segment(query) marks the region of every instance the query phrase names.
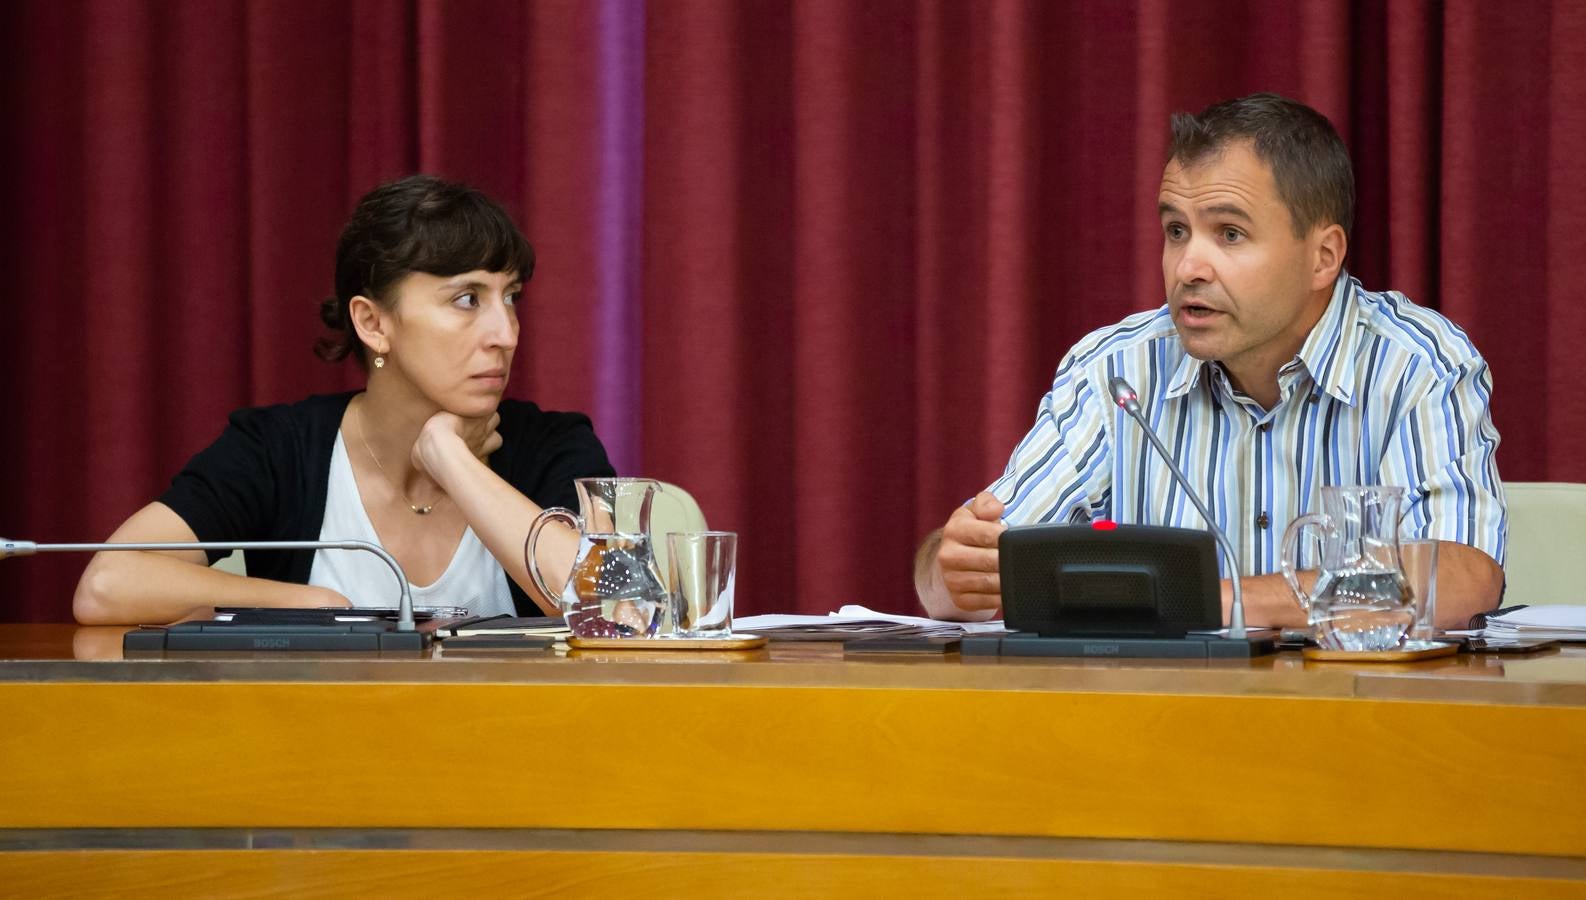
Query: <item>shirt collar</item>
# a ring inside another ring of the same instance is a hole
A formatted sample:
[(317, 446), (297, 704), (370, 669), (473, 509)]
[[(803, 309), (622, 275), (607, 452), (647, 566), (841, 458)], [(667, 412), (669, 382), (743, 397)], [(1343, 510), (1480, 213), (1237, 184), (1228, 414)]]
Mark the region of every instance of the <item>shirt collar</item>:
[(1206, 363), (1191, 356), (1187, 352), (1183, 352), (1180, 344), (1181, 354), (1181, 360), (1168, 384), (1164, 395), (1164, 399), (1175, 399), (1186, 394), (1197, 385), (1203, 370), (1207, 367)]
[(1357, 293), (1359, 282), (1341, 270), (1327, 308), (1303, 344), (1297, 357), (1309, 372), (1314, 383), (1324, 392), (1345, 404), (1354, 405), (1356, 367), (1352, 363), (1359, 340), (1358, 318), (1359, 308)]
[[(1351, 363), (1358, 341), (1358, 305), (1356, 295), (1359, 282), (1341, 270), (1335, 282), (1333, 293), (1321, 318), (1311, 331), (1296, 357), (1310, 373), (1313, 381), (1325, 392), (1343, 402), (1352, 405), (1355, 385), (1355, 368)], [(1203, 372), (1208, 372), (1211, 364), (1183, 353), (1164, 394), (1167, 400), (1185, 395), (1197, 385)]]

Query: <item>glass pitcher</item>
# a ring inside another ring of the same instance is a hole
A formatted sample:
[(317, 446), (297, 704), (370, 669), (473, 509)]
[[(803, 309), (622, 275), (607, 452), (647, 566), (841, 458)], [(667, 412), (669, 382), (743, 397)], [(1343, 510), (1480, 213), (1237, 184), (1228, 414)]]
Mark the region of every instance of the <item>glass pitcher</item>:
[[(1358, 651), (1377, 651), (1397, 648), (1416, 618), (1416, 603), (1402, 569), (1398, 534), (1403, 488), (1375, 486), (1322, 487), (1322, 512), (1302, 515), (1289, 525), (1284, 535), (1280, 560), (1283, 576), (1307, 616), (1315, 641), (1325, 649)], [(1314, 587), (1308, 592), (1299, 583), (1296, 563), (1299, 540), (1307, 526), (1320, 531), (1320, 566)]]
[(544, 524), (558, 519), (579, 532), (579, 545), (570, 575), (558, 601), (569, 630), (578, 637), (650, 637), (669, 629), (670, 598), (658, 570), (650, 527), (651, 507), (662, 486), (653, 480), (634, 478), (575, 478), (580, 513), (557, 507), (544, 510), (532, 523), (525, 546), (525, 562), (532, 579), (545, 597), (555, 596), (540, 574), (536, 556), (537, 542)]

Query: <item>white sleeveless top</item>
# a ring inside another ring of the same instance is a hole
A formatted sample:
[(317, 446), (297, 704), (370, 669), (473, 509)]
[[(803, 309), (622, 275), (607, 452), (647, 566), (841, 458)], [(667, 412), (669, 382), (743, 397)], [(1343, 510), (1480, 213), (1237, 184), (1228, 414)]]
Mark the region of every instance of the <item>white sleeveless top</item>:
[[(515, 610), (504, 570), (468, 526), (445, 572), (429, 586), (409, 585), (415, 607), (432, 606), (466, 607), (472, 615), (514, 614)], [(390, 568), (372, 553), (343, 550), (317, 550), (314, 556), (308, 584), (331, 588), (349, 599), (355, 607), (396, 607), (401, 591)], [(327, 494), (320, 540), (358, 540), (380, 544), (363, 504), (342, 437), (338, 432), (331, 459)]]

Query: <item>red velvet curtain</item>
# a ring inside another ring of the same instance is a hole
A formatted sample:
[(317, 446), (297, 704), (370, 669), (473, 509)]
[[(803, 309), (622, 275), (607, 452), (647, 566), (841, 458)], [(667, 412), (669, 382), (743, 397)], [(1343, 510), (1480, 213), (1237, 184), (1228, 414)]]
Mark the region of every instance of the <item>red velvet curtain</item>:
[[(230, 409), (356, 386), (355, 370), (313, 360), (317, 301), (331, 289), (333, 239), (356, 198), (379, 181), (422, 170), (474, 182), (508, 204), (539, 251), (513, 387), (544, 406), (589, 411), (621, 471), (675, 480), (695, 492), (712, 524), (742, 532), (740, 612), (824, 611), (846, 602), (910, 610), (910, 555), (920, 536), (999, 472), (1067, 347), (1086, 331), (1162, 301), (1154, 204), (1170, 112), (1261, 89), (1297, 96), (1330, 115), (1354, 151), (1361, 202), (1350, 267), (1372, 287), (1401, 289), (1464, 324), (1492, 363), (1506, 479), (1586, 481), (1586, 374), (1571, 356), (1586, 336), (1586, 306), (1571, 298), (1586, 276), (1586, 9), (1574, 2), (1298, 2), (850, 2), (846, 0), (550, 0), (530, 3), (279, 0), (252, 3), (36, 1), (0, 8), (7, 239), (0, 372), (6, 427), (0, 446), (0, 535), (41, 540), (97, 540), (155, 494), (188, 456), (214, 437)], [(65, 620), (81, 557), (0, 562), (0, 620)]]

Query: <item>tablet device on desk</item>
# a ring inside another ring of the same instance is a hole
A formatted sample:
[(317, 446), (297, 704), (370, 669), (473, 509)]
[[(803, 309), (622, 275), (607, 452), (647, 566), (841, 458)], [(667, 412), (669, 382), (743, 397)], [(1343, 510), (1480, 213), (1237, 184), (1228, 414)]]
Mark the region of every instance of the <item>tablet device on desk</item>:
[[(215, 611), (218, 619), (241, 614), (262, 617), (276, 616), (289, 617), (328, 612), (343, 620), (384, 619), (397, 619), (401, 612), (396, 608), (348, 607), (216, 607)], [(469, 616), (468, 609), (457, 607), (416, 607), (414, 609), (414, 621), (425, 621), (436, 618), (457, 618)]]
[[(230, 616), (240, 613), (257, 613), (268, 614), (279, 609), (285, 613), (308, 613), (320, 611), (328, 611), (342, 617), (359, 617), (363, 619), (393, 619), (401, 615), (401, 610), (392, 606), (215, 606), (214, 613), (217, 617)], [(424, 622), (430, 619), (462, 619), (469, 614), (462, 606), (413, 606), (412, 619), (417, 622)]]
[[(1433, 640), (1443, 643), (1453, 643), (1459, 645), (1461, 652), (1492, 653), (1515, 653), (1520, 654), (1537, 652), (1554, 647), (1558, 642), (1554, 640), (1534, 639), (1490, 639), (1470, 635), (1447, 633), (1439, 633)], [(1281, 641), (1279, 649), (1302, 649), (1307, 646), (1316, 646), (1308, 629), (1283, 629)]]
[(943, 654), (958, 651), (961, 638), (954, 636), (877, 636), (844, 641), (844, 655), (871, 653), (904, 653)]
[(1472, 652), (1483, 653), (1531, 653), (1555, 647), (1559, 641), (1540, 639), (1519, 639), (1513, 640), (1491, 639), (1479, 637), (1469, 637), (1464, 639), (1466, 648)]

